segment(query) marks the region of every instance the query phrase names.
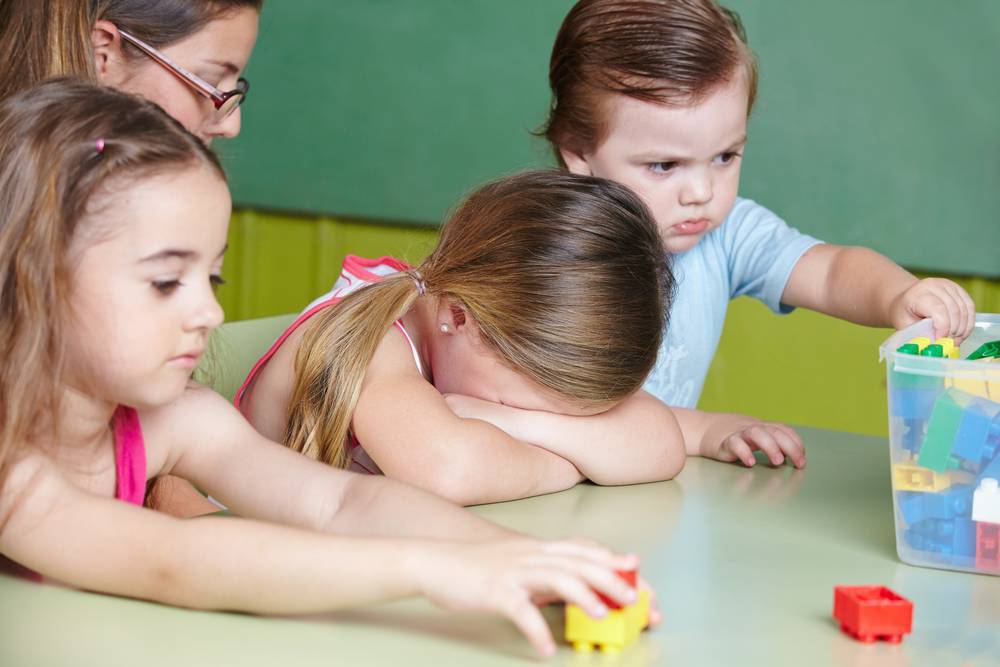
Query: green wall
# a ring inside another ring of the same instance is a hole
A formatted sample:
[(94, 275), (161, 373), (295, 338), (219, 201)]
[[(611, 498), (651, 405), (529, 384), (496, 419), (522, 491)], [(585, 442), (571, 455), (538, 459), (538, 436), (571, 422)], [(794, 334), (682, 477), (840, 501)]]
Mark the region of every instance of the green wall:
[[(699, 406), (706, 410), (743, 412), (767, 419), (883, 436), (887, 431), (884, 368), (878, 363), (877, 348), (890, 331), (861, 327), (801, 309), (781, 318), (756, 301), (742, 297), (731, 304), (720, 346), (707, 380)], [(327, 218), (266, 214), (252, 210), (235, 213), (229, 236), (230, 245), (223, 273), (228, 282), (218, 292), (229, 321), (296, 312), (331, 287), (346, 253), (372, 257), (388, 254), (416, 263), (431, 250), (437, 237), (435, 228), (397, 227)], [(1000, 312), (1000, 280), (955, 277), (972, 295), (981, 312)]]
[[(1000, 92), (994, 71), (1000, 59), (1000, 3), (991, 0), (942, 3), (937, 0), (842, 0), (835, 2), (728, 1), (743, 16), (761, 71), (759, 102), (751, 121), (742, 193), (767, 205), (802, 230), (833, 242), (871, 246), (906, 266), (1000, 278), (997, 232), (1000, 227)], [(224, 147), (236, 200), (248, 207), (312, 212), (340, 217), (438, 224), (465, 191), (502, 173), (549, 163), (546, 146), (528, 133), (543, 121), (548, 99), (546, 76), (550, 44), (571, 0), (359, 0), (289, 0), (265, 3), (259, 43), (247, 73), (254, 85), (244, 111), (244, 134)]]

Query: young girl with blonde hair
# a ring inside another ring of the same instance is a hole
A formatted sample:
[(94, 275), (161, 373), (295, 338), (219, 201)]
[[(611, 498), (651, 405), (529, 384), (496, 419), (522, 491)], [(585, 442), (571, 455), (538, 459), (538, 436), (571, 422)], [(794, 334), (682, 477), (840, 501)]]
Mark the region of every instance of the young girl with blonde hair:
[[(544, 542), (508, 531), (423, 492), (385, 478), (357, 475), (319, 464), (259, 436), (222, 397), (189, 381), (210, 333), (223, 318), (212, 288), (219, 280), (231, 203), (221, 167), (201, 142), (155, 106), (123, 93), (66, 80), (55, 80), (0, 101), (0, 533), (0, 554), (40, 576), (91, 590), (198, 608), (288, 614), (334, 609), (417, 594), (449, 608), (498, 612), (512, 619), (542, 654), (554, 652), (551, 634), (534, 602), (557, 597), (582, 605), (597, 617), (606, 612), (592, 588), (626, 604), (635, 597), (614, 570), (635, 568), (637, 560), (582, 541)], [(202, 486), (243, 517), (182, 521), (140, 507), (148, 481), (170, 472)]]
[(639, 389), (654, 362), (673, 282), (654, 223), (640, 200), (621, 186), (605, 180), (544, 171), (524, 173), (491, 183), (471, 194), (444, 225), (436, 250), (415, 269), (388, 258), (370, 261), (349, 257), (333, 290), (310, 305), (253, 369), (237, 396), (237, 406), (262, 433), (333, 466), (388, 474), (468, 505), (563, 490), (585, 478), (604, 485), (670, 479), (682, 468), (686, 452), (671, 411)]

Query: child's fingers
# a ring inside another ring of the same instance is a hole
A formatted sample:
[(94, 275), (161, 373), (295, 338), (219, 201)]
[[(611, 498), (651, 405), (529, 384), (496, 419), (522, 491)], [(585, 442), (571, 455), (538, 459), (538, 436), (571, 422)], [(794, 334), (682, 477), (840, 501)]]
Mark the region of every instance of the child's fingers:
[[(598, 598), (592, 594), (595, 589), (623, 606), (635, 602), (635, 591), (613, 568), (579, 559), (556, 556), (552, 556), (545, 559), (536, 560), (531, 564), (555, 572), (562, 572), (571, 580), (567, 580), (562, 576), (553, 580), (567, 587), (557, 589), (560, 594), (564, 594), (568, 591), (575, 591), (577, 585), (583, 587), (588, 593), (588, 606), (592, 595), (595, 602)], [(591, 607), (585, 606), (589, 614)], [(596, 607), (594, 612), (601, 612)]]
[(792, 462), (796, 468), (802, 468), (806, 465), (804, 447), (800, 438), (794, 437), (785, 430), (775, 425), (772, 431), (772, 434), (781, 449)]
[(547, 623), (538, 609), (529, 599), (523, 598), (519, 599), (512, 597), (501, 605), (500, 611), (511, 620), (519, 630), (529, 641), (540, 655), (548, 657), (554, 654), (556, 649), (552, 635)]
[(568, 568), (559, 564), (553, 564), (548, 567), (538, 567), (527, 574), (524, 580), (529, 589), (533, 591), (552, 591), (561, 599), (568, 603), (577, 605), (593, 618), (600, 618), (606, 615), (608, 610), (606, 605), (598, 598), (595, 589), (605, 593), (620, 603), (618, 596), (610, 595), (608, 591), (592, 582), (588, 582), (575, 573), (571, 573)]
[(731, 435), (726, 439), (724, 449), (728, 449), (730, 453), (747, 467), (752, 467), (757, 463), (753, 454), (753, 449), (747, 441), (743, 438), (741, 434), (737, 433)]
[(763, 425), (753, 425), (747, 432), (756, 447), (765, 452), (769, 459), (772, 465), (778, 466), (784, 463), (785, 456), (781, 450), (780, 446), (767, 427)]
[(955, 327), (955, 337), (960, 341), (968, 337), (975, 325), (975, 314), (976, 310), (975, 305), (971, 297), (965, 290), (955, 283), (949, 283), (949, 288), (953, 296), (958, 303), (962, 317), (958, 326)]

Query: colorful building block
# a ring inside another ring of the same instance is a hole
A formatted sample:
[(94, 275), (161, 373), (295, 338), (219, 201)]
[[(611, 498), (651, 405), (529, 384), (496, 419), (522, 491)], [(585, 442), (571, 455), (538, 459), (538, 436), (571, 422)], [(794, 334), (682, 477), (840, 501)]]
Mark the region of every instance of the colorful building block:
[(956, 471), (948, 474), (941, 474), (916, 465), (902, 464), (897, 464), (892, 466), (893, 486), (896, 490), (909, 491), (939, 492), (950, 488), (953, 483), (970, 484), (973, 478), (971, 474)]
[(947, 556), (973, 559), (976, 553), (976, 523), (967, 518), (958, 517), (953, 519), (925, 519), (910, 526), (904, 531), (904, 539), (914, 549)]
[(996, 478), (987, 477), (980, 480), (979, 485), (975, 490), (973, 494), (971, 518), (975, 521), (996, 524), (1000, 524), (1000, 484)]
[(977, 523), (976, 562), (977, 567), (983, 569), (1000, 569), (1000, 525), (989, 523)]
[(893, 643), (900, 643), (904, 635), (910, 633), (912, 628), (913, 604), (884, 586), (837, 586), (834, 590), (834, 600), (833, 617), (839, 621), (842, 632), (862, 642), (870, 643), (880, 639)]
[(891, 390), (889, 404), (890, 416), (903, 418), (909, 420), (927, 420), (930, 416), (939, 392), (937, 388), (926, 389), (902, 388), (895, 388)]
[(919, 465), (941, 473), (958, 467), (958, 462), (951, 458), (952, 446), (962, 417), (963, 407), (958, 403), (957, 396), (962, 393), (955, 390), (947, 390), (939, 396), (934, 405), (927, 427), (927, 432), (922, 443), (918, 460)]
[(969, 518), (972, 512), (973, 496), (973, 485), (955, 484), (950, 489), (937, 493), (905, 491), (897, 491), (897, 504), (904, 521), (908, 525), (915, 524), (926, 519), (951, 519), (957, 517)]
[(967, 357), (968, 360), (976, 360), (984, 358), (1000, 358), (1000, 340), (996, 341), (993, 341), (983, 344)]
[[(594, 619), (576, 605), (568, 604), (566, 608), (565, 637), (577, 652), (589, 652), (598, 647), (602, 653), (618, 653), (636, 639), (649, 622), (649, 592), (645, 590), (638, 590), (638, 598), (635, 603), (621, 607), (598, 592), (598, 595), (609, 608), (609, 612), (604, 618)], [(619, 572), (620, 576), (635, 587), (637, 582), (637, 572)]]
[(961, 459), (960, 464), (963, 468), (976, 472), (987, 462), (993, 460), (1000, 450), (1000, 404), (978, 397), (964, 394), (966, 402), (951, 450), (951, 456)]

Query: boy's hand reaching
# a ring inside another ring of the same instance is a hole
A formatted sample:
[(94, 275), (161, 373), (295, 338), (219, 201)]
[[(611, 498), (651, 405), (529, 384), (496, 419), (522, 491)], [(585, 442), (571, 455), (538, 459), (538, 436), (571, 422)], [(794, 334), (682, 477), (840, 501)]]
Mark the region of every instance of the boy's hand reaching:
[(728, 462), (739, 461), (748, 467), (755, 465), (754, 451), (764, 451), (772, 465), (782, 465), (787, 457), (796, 468), (805, 468), (806, 460), (803, 442), (797, 432), (788, 425), (771, 422), (763, 422), (751, 417), (737, 414), (712, 414), (712, 423), (705, 433), (702, 442), (701, 455), (721, 461)]
[(940, 278), (928, 278), (918, 281), (897, 296), (890, 305), (890, 320), (895, 329), (901, 329), (925, 318), (932, 318), (935, 337), (949, 336), (959, 342), (968, 337), (975, 323), (975, 304), (967, 292), (957, 284), (949, 280)]

